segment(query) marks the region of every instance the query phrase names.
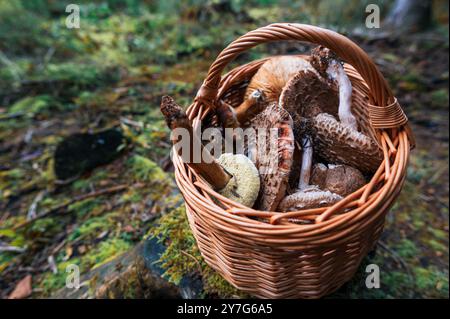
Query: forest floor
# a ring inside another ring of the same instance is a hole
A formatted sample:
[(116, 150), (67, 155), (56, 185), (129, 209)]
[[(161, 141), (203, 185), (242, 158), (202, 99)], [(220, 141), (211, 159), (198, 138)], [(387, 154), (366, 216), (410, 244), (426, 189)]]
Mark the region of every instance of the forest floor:
[[(214, 58), (225, 44), (244, 32), (264, 23), (257, 19), (276, 19), (276, 11), (266, 15), (258, 11), (247, 14), (220, 13), (220, 24), (207, 28), (212, 20), (219, 17), (217, 12), (184, 12), (180, 24), (175, 24), (177, 18), (158, 15), (131, 17), (127, 15), (111, 15), (94, 22), (89, 20), (79, 31), (57, 29), (60, 20), (49, 20), (41, 25), (46, 38), (28, 39), (9, 48), (8, 67), (0, 68), (0, 297), (7, 297), (22, 278), (32, 275), (32, 298), (47, 297), (65, 285), (66, 265), (77, 264), (84, 274), (132, 248), (147, 235), (179, 236), (171, 240), (165, 261), (170, 279), (177, 282), (180, 272), (197, 271), (200, 263), (205, 277), (207, 293), (211, 296), (233, 296), (237, 293), (215, 276), (202, 261), (186, 223), (181, 198), (176, 190), (170, 161), (168, 131), (159, 112), (160, 97), (165, 94), (171, 95), (181, 104), (187, 106), (193, 98)], [(372, 57), (388, 80), (411, 122), (417, 141), (417, 146), (412, 153), (407, 179), (400, 197), (388, 215), (386, 226), (376, 253), (369, 261), (381, 267), (381, 289), (369, 290), (363, 285), (364, 268), (360, 270), (354, 280), (332, 296), (338, 298), (448, 298), (449, 228), (449, 180), (448, 37), (439, 30), (422, 34), (391, 38), (369, 39), (359, 35), (353, 37)], [(65, 184), (58, 183), (53, 170), (55, 147), (64, 137), (78, 132), (93, 132), (112, 127), (119, 128), (125, 137), (121, 155), (110, 163), (97, 168)], [(235, 65), (271, 54), (295, 53), (309, 48), (293, 43), (283, 44), (275, 43), (258, 48), (240, 57)], [(240, 24), (227, 24), (227, 17), (231, 19)], [(32, 54), (26, 54), (27, 46), (33, 47)], [(26, 217), (37, 216), (29, 222)], [(189, 255), (179, 254), (185, 249)]]

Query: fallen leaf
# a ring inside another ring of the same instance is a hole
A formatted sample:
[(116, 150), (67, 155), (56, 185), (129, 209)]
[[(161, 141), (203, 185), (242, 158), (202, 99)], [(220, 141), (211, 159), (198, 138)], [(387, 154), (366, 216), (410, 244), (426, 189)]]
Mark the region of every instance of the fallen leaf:
[(73, 248), (72, 246), (68, 246), (65, 250), (66, 254), (63, 259), (65, 261), (69, 260), (73, 253)]
[(22, 299), (26, 298), (31, 295), (32, 291), (32, 279), (31, 275), (28, 275), (22, 279), (16, 286), (12, 293), (8, 296), (8, 299)]

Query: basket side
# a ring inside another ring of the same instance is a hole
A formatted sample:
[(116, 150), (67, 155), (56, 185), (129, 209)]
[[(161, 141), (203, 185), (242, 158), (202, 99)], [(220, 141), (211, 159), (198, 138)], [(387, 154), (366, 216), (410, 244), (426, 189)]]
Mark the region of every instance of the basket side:
[[(243, 206), (218, 194), (199, 176), (175, 154), (173, 158), (177, 183), (185, 199), (189, 221), (200, 250), (208, 264), (218, 271), (223, 277), (237, 288), (263, 298), (318, 298), (335, 290), (352, 277), (364, 257), (376, 243), (381, 233), (387, 212), (400, 192), (405, 178), (410, 149), (411, 135), (405, 124), (397, 124), (404, 120), (385, 81), (373, 63), (361, 49), (348, 39), (331, 31), (309, 26), (292, 24), (276, 24), (250, 32), (232, 43), (219, 56), (211, 67), (207, 77), (188, 113), (195, 125), (205, 118), (220, 98), (234, 105), (238, 105), (242, 98), (246, 83), (264, 61), (256, 61), (233, 70), (222, 78), (220, 75), (225, 66), (241, 52), (260, 43), (281, 40), (300, 40), (324, 44), (354, 66), (346, 65), (346, 70), (354, 86), (353, 109), (362, 130), (378, 140), (384, 155), (383, 162), (368, 184), (345, 198), (333, 206), (287, 213), (257, 211)], [(375, 114), (380, 121), (375, 127), (371, 119), (371, 105), (375, 107)], [(311, 222), (298, 224), (298, 218)], [(392, 109), (384, 110), (391, 103)]]

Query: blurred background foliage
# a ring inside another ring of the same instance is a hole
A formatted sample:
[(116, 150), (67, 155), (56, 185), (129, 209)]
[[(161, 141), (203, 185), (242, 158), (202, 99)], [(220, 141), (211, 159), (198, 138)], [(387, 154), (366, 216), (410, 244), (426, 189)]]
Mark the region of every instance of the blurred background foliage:
[[(382, 20), (393, 10), (394, 1), (323, 0), (281, 1), (269, 0), (190, 0), (186, 1), (164, 0), (109, 0), (97, 1), (79, 0), (81, 23), (79, 30), (65, 28), (67, 1), (45, 0), (0, 0), (0, 296), (5, 298), (28, 273), (33, 277), (32, 289), (27, 296), (36, 298), (50, 296), (64, 286), (66, 265), (78, 264), (84, 274), (102, 265), (136, 245), (146, 235), (155, 235), (165, 239), (169, 245), (161, 263), (167, 267), (167, 277), (177, 283), (184, 273), (197, 272), (199, 263), (204, 275), (205, 296), (233, 296), (238, 294), (202, 262), (185, 220), (180, 196), (176, 191), (169, 156), (168, 131), (159, 113), (160, 97), (165, 94), (173, 95), (180, 104), (188, 106), (216, 55), (231, 41), (248, 31), (275, 22), (295, 22), (319, 25), (344, 33), (363, 47), (378, 65), (406, 110), (416, 133), (418, 146), (413, 153), (407, 182), (399, 200), (389, 216), (381, 244), (374, 257), (365, 261), (378, 263), (382, 269), (382, 288), (376, 291), (365, 289), (363, 267), (353, 281), (332, 297), (350, 298), (437, 298), (448, 297), (448, 0), (423, 1), (430, 4), (431, 13), (426, 26), (399, 33), (382, 25), (381, 31), (364, 29), (365, 7), (370, 3), (379, 4)], [(111, 163), (86, 172), (66, 183), (60, 184), (53, 169), (55, 149), (58, 143), (73, 133), (95, 132), (111, 128), (120, 129), (124, 136), (121, 155)], [(276, 43), (257, 47), (239, 57), (231, 67), (268, 55), (308, 52), (309, 46), (296, 43)], [(122, 185), (126, 187), (116, 192), (110, 190)], [(186, 251), (193, 259), (179, 251)]]

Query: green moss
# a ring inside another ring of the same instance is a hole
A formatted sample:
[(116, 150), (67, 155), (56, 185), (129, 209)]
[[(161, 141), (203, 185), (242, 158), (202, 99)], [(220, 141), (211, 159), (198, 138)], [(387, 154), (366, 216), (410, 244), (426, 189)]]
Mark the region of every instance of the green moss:
[(78, 191), (79, 191), (83, 192), (88, 190), (91, 184), (90, 180), (86, 179), (79, 179), (75, 181), (74, 182), (72, 185), (73, 190)]
[(445, 294), (448, 295), (448, 275), (438, 270), (433, 267), (428, 268), (424, 268), (416, 267), (414, 271), (416, 278), (417, 288), (421, 290), (431, 296), (437, 296)]
[(431, 249), (433, 249), (434, 252), (437, 252), (444, 253), (448, 251), (448, 246), (434, 239), (431, 239), (427, 242)]
[(238, 295), (243, 297), (243, 294), (233, 287), (211, 268), (205, 263), (199, 251), (189, 226), (186, 215), (184, 205), (173, 210), (159, 219), (156, 227), (152, 228), (148, 235), (156, 237), (160, 241), (166, 243), (166, 250), (161, 256), (159, 263), (165, 271), (164, 276), (170, 281), (176, 284), (187, 274), (201, 273), (204, 286), (204, 290), (207, 295), (210, 294), (225, 298)]
[(120, 214), (114, 212), (114, 213), (105, 214), (104, 216), (96, 217), (92, 217), (88, 219), (78, 227), (69, 235), (68, 240), (72, 241), (79, 238), (95, 237), (96, 236), (103, 231), (110, 230), (114, 229), (117, 218)]
[[(110, 80), (106, 82), (109, 82), (117, 76), (117, 74), (109, 74), (101, 65), (95, 64), (84, 63), (70, 62), (54, 64), (48, 64), (44, 70), (39, 76), (42, 76), (49, 80), (58, 81), (69, 81), (79, 85), (83, 85), (83, 86), (96, 83), (96, 82)], [(108, 77), (112, 77), (109, 80)]]
[(63, 226), (60, 221), (56, 218), (51, 217), (47, 217), (45, 218), (41, 218), (36, 220), (31, 226), (29, 232), (33, 236), (49, 237), (59, 232), (63, 229)]
[(76, 202), (68, 206), (68, 210), (71, 211), (75, 212), (79, 218), (93, 212), (98, 209), (102, 209), (102, 204), (100, 200), (96, 198), (89, 198), (82, 201)]
[(448, 232), (445, 231), (441, 229), (430, 227), (428, 227), (428, 231), (438, 240), (448, 240)]
[(45, 113), (53, 109), (58, 109), (59, 106), (51, 96), (47, 95), (41, 95), (37, 96), (31, 97), (26, 97), (18, 101), (11, 106), (9, 110), (9, 113), (13, 114), (17, 113), (21, 113), (25, 114), (30, 117), (32, 117), (37, 114)]
[(205, 265), (203, 268), (202, 278), (204, 286), (204, 290), (206, 294), (211, 295), (218, 296), (221, 298), (229, 298), (233, 297), (238, 296), (242, 298), (249, 298), (249, 295), (238, 290), (226, 281), (225, 279), (209, 266)]
[(25, 172), (19, 168), (15, 168), (10, 170), (4, 171), (0, 171), (0, 199), (5, 199), (13, 194), (19, 189), (21, 185), (20, 181), (24, 178)]
[(123, 194), (121, 198), (123, 202), (136, 203), (142, 202), (143, 196), (139, 191), (133, 189), (128, 192)]
[[(66, 282), (67, 274), (66, 270), (67, 266), (71, 265), (75, 265), (80, 266), (80, 258), (72, 258), (72, 259), (57, 264), (57, 273), (48, 272), (43, 275), (38, 284), (41, 289), (43, 289), (43, 295), (48, 296), (53, 292), (64, 287)], [(81, 268), (80, 271), (81, 273)]]
[[(22, 234), (11, 228), (2, 228), (0, 231), (0, 242), (4, 242), (11, 246), (23, 248), (26, 244), (26, 240)], [(15, 258), (17, 255), (16, 253), (8, 252), (2, 252), (0, 255), (0, 275), (4, 269), (6, 269)]]
[(87, 253), (82, 259), (82, 265), (83, 269), (94, 269), (112, 260), (121, 254), (127, 251), (132, 247), (131, 243), (119, 238), (112, 238), (102, 242), (96, 247)]
[(156, 163), (149, 159), (145, 157), (139, 155), (135, 155), (129, 159), (128, 164), (130, 166), (131, 172), (136, 181), (145, 182), (161, 183), (166, 184), (171, 182), (167, 175)]
[(412, 258), (416, 256), (418, 254), (419, 250), (414, 242), (408, 239), (404, 239), (397, 245), (396, 249), (397, 253), (402, 257), (407, 258)]
[(12, 253), (1, 253), (0, 256), (0, 274), (8, 267), (13, 260), (14, 256), (14, 254)]
[(449, 102), (449, 94), (448, 89), (440, 89), (433, 91), (431, 94), (431, 102), (432, 106), (446, 108), (448, 108)]
[[(139, 130), (125, 125), (122, 127), (124, 135), (132, 144), (137, 146), (139, 151), (139, 155), (155, 160), (164, 158), (167, 154), (167, 144), (169, 141), (169, 131), (158, 109), (158, 112), (153, 111), (143, 116), (135, 119), (144, 123), (150, 123)], [(136, 104), (136, 109), (141, 109), (140, 104)], [(142, 107), (147, 107), (147, 105), (142, 105)]]

